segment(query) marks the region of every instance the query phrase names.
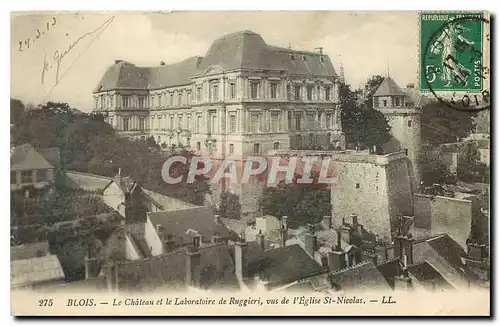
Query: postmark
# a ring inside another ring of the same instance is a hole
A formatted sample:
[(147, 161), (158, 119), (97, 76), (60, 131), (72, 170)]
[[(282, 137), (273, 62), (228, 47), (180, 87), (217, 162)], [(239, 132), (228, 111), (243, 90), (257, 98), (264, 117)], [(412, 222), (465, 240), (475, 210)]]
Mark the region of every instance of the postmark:
[(478, 111), (490, 108), (489, 57), (489, 22), (484, 13), (426, 12), (420, 12), (420, 44), (419, 48), (421, 61), (420, 74), (420, 91), (431, 93), (440, 102), (453, 109), (465, 111)]

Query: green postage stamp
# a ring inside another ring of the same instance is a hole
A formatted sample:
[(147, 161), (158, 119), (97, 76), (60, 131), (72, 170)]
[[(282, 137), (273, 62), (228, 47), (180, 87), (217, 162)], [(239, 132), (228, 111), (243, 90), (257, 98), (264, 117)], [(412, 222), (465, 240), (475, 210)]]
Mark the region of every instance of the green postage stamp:
[(489, 15), (484, 12), (436, 12), (420, 12), (419, 16), (420, 28), (419, 40), (420, 72), (419, 76), (420, 90), (424, 92), (430, 92), (442, 100), (446, 99), (447, 103), (456, 107), (457, 102), (461, 108), (489, 108), (489, 75), (490, 71), (489, 56)]

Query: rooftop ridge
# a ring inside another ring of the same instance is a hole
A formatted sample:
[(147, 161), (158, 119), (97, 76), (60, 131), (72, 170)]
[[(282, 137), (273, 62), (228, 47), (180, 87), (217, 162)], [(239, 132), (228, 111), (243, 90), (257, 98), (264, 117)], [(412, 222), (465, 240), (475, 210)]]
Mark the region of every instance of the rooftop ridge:
[(347, 271), (356, 269), (368, 264), (373, 266), (375, 267), (372, 262), (373, 261), (368, 260), (363, 262), (362, 262), (349, 267), (344, 268), (331, 273), (330, 275), (333, 276), (343, 273)]
[(111, 181), (115, 179), (113, 177), (109, 177), (100, 175), (92, 174), (83, 172), (75, 171), (68, 171), (70, 170), (66, 171), (66, 175), (68, 173), (81, 175), (94, 177), (104, 179)]

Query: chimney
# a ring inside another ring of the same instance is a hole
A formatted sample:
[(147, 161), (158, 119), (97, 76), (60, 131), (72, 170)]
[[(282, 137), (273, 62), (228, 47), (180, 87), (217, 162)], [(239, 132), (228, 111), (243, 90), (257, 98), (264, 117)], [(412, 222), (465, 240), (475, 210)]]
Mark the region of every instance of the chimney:
[(394, 290), (397, 291), (407, 291), (412, 289), (412, 283), (411, 279), (408, 274), (408, 272), (406, 268), (404, 268), (401, 275), (396, 276), (394, 280)]
[(160, 65), (163, 66), (165, 65), (165, 62), (164, 61), (160, 61)]
[(306, 233), (304, 236), (304, 250), (312, 257), (314, 257), (314, 252), (316, 251), (317, 241), (317, 237), (314, 235), (310, 233)]
[(116, 61), (115, 59), (115, 64), (118, 64), (122, 62), (124, 60), (121, 60), (117, 59)]
[(315, 49), (317, 52), (318, 53), (321, 55), (323, 54), (323, 47), (316, 47)]
[(198, 287), (200, 278), (199, 275), (200, 271), (199, 267), (201, 259), (201, 255), (199, 251), (199, 246), (201, 241), (200, 236), (194, 236), (192, 246), (188, 247), (186, 254), (186, 286), (191, 286)]
[(357, 228), (358, 224), (358, 216), (354, 213), (352, 213), (350, 217), (351, 217), (352, 222), (352, 226), (355, 228)]
[(216, 224), (220, 224), (221, 223), (220, 216), (219, 214), (215, 214), (214, 217), (214, 221)]
[(414, 240), (411, 234), (408, 234), (408, 236), (402, 237), (402, 240), (403, 258), (406, 262), (406, 264), (411, 265), (413, 264), (413, 242)]
[(467, 246), (467, 253), (470, 259), (477, 261), (482, 261), (482, 259), (485, 255), (484, 256), (485, 249), (485, 245), (476, 244), (472, 243), (468, 243)]
[(165, 247), (164, 247), (166, 253), (171, 252), (174, 250), (175, 246), (175, 242), (174, 238), (172, 234), (169, 233), (165, 235), (165, 242), (164, 240)]
[(161, 238), (165, 230), (166, 229), (162, 226), (164, 225), (158, 224), (156, 226), (156, 230), (160, 238)]
[(242, 282), (248, 277), (248, 273), (247, 250), (247, 245), (246, 241), (243, 239), (235, 243), (235, 273), (238, 280), (238, 281)]
[(262, 250), (263, 250), (267, 249), (265, 247), (265, 237), (259, 229), (259, 232), (256, 237), (256, 241), (257, 240), (259, 245)]
[(346, 262), (346, 256), (344, 252), (342, 251), (336, 251), (336, 250), (332, 252), (329, 252), (327, 256), (328, 268), (332, 271), (337, 271), (343, 269), (347, 267)]
[(332, 225), (332, 220), (331, 216), (327, 215), (325, 215), (324, 217), (323, 215), (323, 220), (322, 220), (324, 228), (327, 229), (331, 229)]
[(287, 228), (283, 224), (280, 230), (280, 243), (281, 247), (285, 247), (286, 246), (286, 242), (288, 239)]
[(287, 231), (288, 229), (288, 216), (282, 216), (282, 224)]
[(409, 83), (405, 86), (409, 89), (413, 89), (415, 85), (413, 84), (415, 83)]

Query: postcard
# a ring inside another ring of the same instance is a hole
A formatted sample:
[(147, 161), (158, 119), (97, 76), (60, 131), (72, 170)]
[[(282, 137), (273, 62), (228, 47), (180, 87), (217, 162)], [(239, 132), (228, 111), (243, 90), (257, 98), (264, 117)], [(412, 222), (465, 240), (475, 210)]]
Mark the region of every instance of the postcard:
[(175, 316), (490, 316), (490, 14), (486, 11), (262, 11), (96, 12), (11, 12), (10, 206), (11, 224), (10, 264), (11, 314), (15, 316)]

